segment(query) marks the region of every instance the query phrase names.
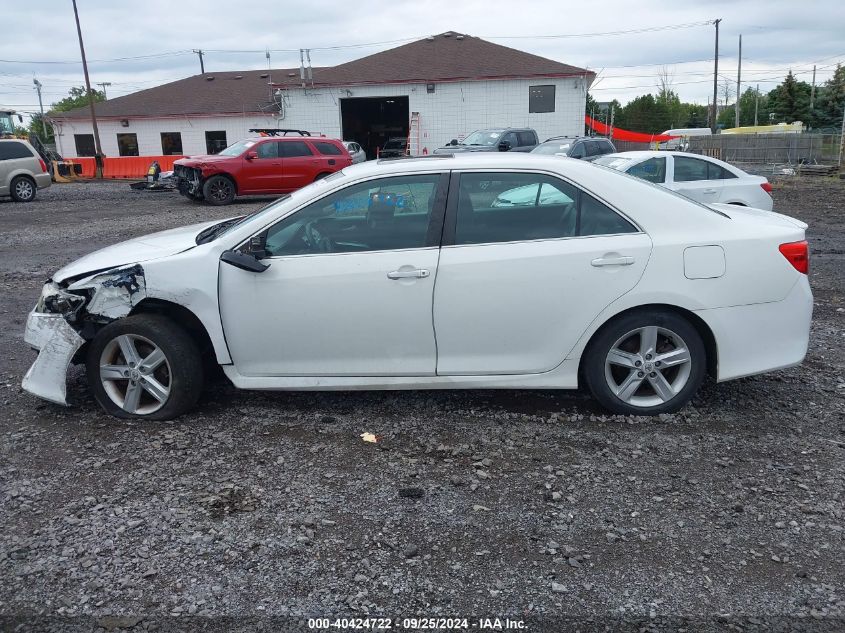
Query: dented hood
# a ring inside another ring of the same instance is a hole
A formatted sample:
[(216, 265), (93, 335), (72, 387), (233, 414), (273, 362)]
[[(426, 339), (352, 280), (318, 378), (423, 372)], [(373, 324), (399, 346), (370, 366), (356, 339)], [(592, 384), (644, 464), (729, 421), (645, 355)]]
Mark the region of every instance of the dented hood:
[(221, 223), (217, 220), (164, 231), (144, 236), (112, 245), (89, 254), (63, 267), (53, 275), (53, 281), (60, 283), (69, 278), (77, 277), (121, 266), (129, 265), (180, 253), (195, 246), (196, 235), (205, 228)]

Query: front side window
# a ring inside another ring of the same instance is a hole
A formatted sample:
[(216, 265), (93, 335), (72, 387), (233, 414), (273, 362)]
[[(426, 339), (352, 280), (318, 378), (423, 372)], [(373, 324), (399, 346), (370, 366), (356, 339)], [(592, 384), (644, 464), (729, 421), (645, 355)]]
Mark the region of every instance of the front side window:
[(521, 173), (467, 173), (460, 176), (455, 233), (455, 244), (473, 244), (552, 239), (604, 234), (636, 232), (636, 228), (610, 208), (573, 185), (554, 177), (541, 174)]
[(311, 156), (312, 152), (305, 142), (299, 141), (284, 141), (279, 143), (279, 156), (285, 158), (301, 157), (306, 156)]
[(331, 143), (322, 141), (315, 141), (313, 144), (319, 153), (323, 155), (342, 155), (341, 150), (335, 145)]
[(538, 86), (529, 86), (529, 113), (550, 113), (555, 111), (555, 85), (542, 85)]
[(686, 182), (704, 180), (708, 180), (708, 162), (695, 158), (675, 156), (674, 161), (674, 182)]
[(585, 146), (585, 142), (577, 142), (572, 148), (569, 153), (569, 156), (573, 158), (584, 158), (586, 155)]
[(182, 155), (183, 152), (182, 147), (181, 133), (177, 132), (163, 132), (161, 135), (162, 155)]
[(256, 151), (259, 159), (278, 158), (278, 148), (279, 142), (273, 141), (268, 141), (258, 144)]
[(125, 133), (121, 134), (117, 134), (117, 139), (119, 154), (121, 156), (139, 156), (137, 136), (135, 133)]
[(638, 178), (654, 183), (665, 183), (666, 161), (665, 157), (654, 157), (632, 166), (627, 173)]
[(265, 232), (265, 251), (268, 256), (280, 256), (358, 252), (418, 248), (425, 246), (440, 177), (439, 173), (377, 179), (353, 185), (313, 203), (277, 223)]

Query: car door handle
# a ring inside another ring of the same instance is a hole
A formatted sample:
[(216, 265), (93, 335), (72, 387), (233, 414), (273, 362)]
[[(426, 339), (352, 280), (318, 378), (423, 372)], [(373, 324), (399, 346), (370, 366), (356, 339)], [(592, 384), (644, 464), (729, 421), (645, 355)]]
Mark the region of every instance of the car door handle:
[(717, 189), (706, 189), (702, 191), (705, 194), (713, 194), (717, 193)]
[(426, 269), (414, 269), (412, 270), (397, 270), (389, 272), (387, 274), (388, 279), (394, 280), (412, 278), (426, 278), (430, 276), (430, 271)]
[(634, 258), (629, 256), (621, 256), (619, 257), (598, 258), (591, 261), (591, 265), (595, 267), (612, 266), (626, 266), (634, 264)]

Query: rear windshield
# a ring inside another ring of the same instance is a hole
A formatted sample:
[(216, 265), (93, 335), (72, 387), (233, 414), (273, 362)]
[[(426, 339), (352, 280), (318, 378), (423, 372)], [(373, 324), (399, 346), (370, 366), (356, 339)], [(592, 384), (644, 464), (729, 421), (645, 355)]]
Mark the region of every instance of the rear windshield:
[(328, 142), (324, 142), (316, 141), (312, 144), (316, 147), (320, 154), (327, 155), (342, 155), (341, 150), (335, 145)]

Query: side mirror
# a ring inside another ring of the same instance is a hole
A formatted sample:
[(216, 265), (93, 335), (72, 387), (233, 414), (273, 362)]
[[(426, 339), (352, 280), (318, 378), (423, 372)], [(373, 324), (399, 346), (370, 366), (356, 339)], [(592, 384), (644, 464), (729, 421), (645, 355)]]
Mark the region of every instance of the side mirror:
[(260, 273), (265, 271), (270, 266), (261, 262), (253, 254), (246, 254), (239, 251), (232, 250), (228, 250), (221, 253), (220, 261), (221, 261), (240, 269), (252, 272)]
[(248, 160), (253, 160), (258, 158), (258, 155), (256, 151), (248, 151), (245, 157)]
[(449, 145), (454, 146), (456, 146), (458, 143), (457, 139), (452, 139), (449, 143)]
[(498, 145), (498, 149), (503, 152), (508, 151), (511, 149), (511, 144), (509, 141), (503, 140)]

